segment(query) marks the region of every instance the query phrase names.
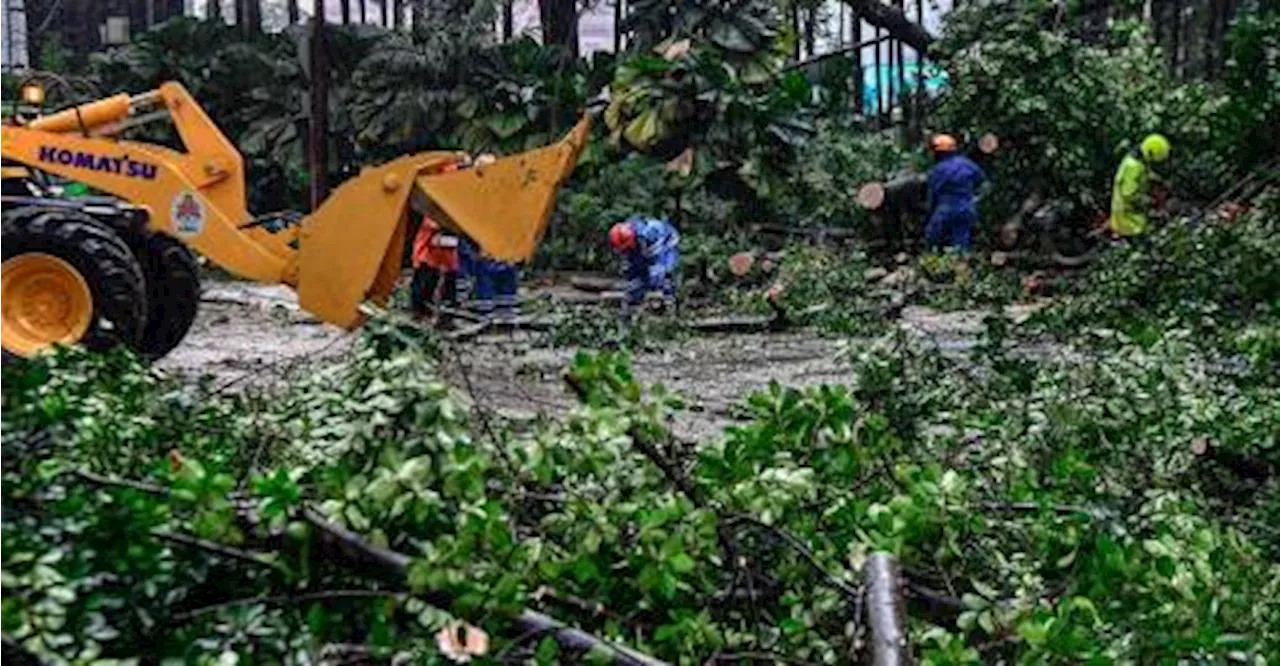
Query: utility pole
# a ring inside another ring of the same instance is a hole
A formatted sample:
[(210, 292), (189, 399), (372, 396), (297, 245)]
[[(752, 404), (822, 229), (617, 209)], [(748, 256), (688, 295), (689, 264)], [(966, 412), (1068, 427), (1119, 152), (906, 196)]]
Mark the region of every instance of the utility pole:
[(315, 9), (313, 14), (309, 47), (309, 98), (308, 167), (310, 174), (310, 202), (312, 211), (316, 211), (327, 195), (327, 130), (328, 120), (327, 95), (329, 62), (325, 29), (325, 13), (324, 0), (315, 0)]

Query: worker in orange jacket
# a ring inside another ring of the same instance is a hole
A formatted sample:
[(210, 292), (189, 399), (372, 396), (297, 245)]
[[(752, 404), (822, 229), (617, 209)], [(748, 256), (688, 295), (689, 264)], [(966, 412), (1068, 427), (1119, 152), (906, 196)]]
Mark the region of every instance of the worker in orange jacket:
[(425, 317), (432, 304), (442, 302), (449, 307), (456, 307), (458, 302), (457, 285), (461, 263), (458, 250), (459, 238), (443, 230), (429, 215), (425, 215), (413, 242), (412, 262), (414, 270), (414, 276), (411, 288), (411, 308), (415, 317)]

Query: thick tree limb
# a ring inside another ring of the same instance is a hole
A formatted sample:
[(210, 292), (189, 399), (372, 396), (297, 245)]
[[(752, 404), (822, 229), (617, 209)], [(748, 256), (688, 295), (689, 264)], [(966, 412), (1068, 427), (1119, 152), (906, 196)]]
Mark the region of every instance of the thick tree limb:
[[(369, 573), (389, 582), (402, 586), (406, 584), (410, 558), (406, 555), (370, 544), (354, 533), (330, 522), (322, 515), (312, 509), (305, 509), (302, 517), (320, 533), (322, 546), (327, 549), (327, 553), (351, 564), (359, 565)], [(666, 666), (665, 662), (604, 640), (586, 632), (569, 626), (547, 615), (526, 609), (512, 620), (513, 626), (523, 633), (544, 634), (551, 636), (562, 648), (577, 651), (594, 651), (612, 656), (615, 663), (639, 666)], [(425, 601), (438, 607), (449, 608), (453, 600), (443, 593), (434, 592), (418, 595)]]
[(852, 8), (862, 19), (873, 26), (886, 30), (890, 36), (905, 43), (920, 52), (926, 52), (935, 39), (923, 26), (908, 19), (903, 11), (875, 0), (842, 0), (845, 4)]
[[(357, 567), (365, 574), (401, 588), (406, 587), (408, 570), (411, 559), (406, 555), (370, 544), (356, 534), (330, 522), (320, 513), (306, 507), (302, 512), (302, 518), (319, 532), (324, 557), (330, 560)], [(583, 652), (594, 651), (612, 656), (615, 663), (631, 666), (668, 666), (665, 662), (597, 637), (589, 633), (569, 626), (547, 615), (526, 609), (511, 621), (519, 631), (550, 634), (562, 648)], [(274, 566), (257, 554), (183, 534), (157, 530), (151, 533), (158, 539), (263, 566)], [(288, 597), (265, 597), (233, 600), (220, 605), (293, 601), (326, 598), (342, 595), (353, 597), (359, 594), (387, 596), (394, 593), (383, 591), (331, 591)], [(81, 470), (76, 475), (94, 485), (115, 487), (162, 495), (169, 494), (167, 489), (140, 482), (110, 478)], [(417, 595), (425, 602), (441, 608), (450, 608), (453, 600), (446, 594), (436, 592)], [(191, 616), (214, 609), (209, 607), (191, 612)], [(249, 522), (257, 522), (250, 515)], [(252, 509), (241, 506), (242, 511)]]
[(877, 552), (871, 554), (867, 562), (866, 575), (868, 619), (871, 631), (872, 663), (876, 666), (898, 666), (913, 663), (907, 648), (906, 619), (902, 593), (902, 577), (895, 557), (888, 553)]

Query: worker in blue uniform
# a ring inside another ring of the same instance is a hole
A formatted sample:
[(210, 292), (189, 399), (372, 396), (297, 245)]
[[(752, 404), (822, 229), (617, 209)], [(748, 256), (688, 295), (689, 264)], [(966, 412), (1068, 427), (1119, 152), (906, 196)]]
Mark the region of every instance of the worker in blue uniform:
[(500, 322), (513, 322), (518, 314), (518, 271), (516, 266), (483, 256), (473, 242), (466, 238), (461, 247), (463, 273), (470, 278), (472, 306), (479, 315), (486, 320), (495, 317)]
[(629, 313), (642, 302), (649, 292), (656, 291), (662, 293), (666, 307), (674, 308), (676, 299), (676, 273), (679, 261), (679, 234), (668, 220), (633, 216), (625, 221), (614, 225), (609, 231), (609, 241), (613, 250), (626, 258), (627, 293), (624, 302), (624, 313)]
[(957, 140), (949, 135), (941, 134), (933, 137), (931, 147), (936, 163), (928, 176), (928, 190), (930, 205), (930, 213), (926, 227), (926, 242), (931, 249), (954, 248), (966, 253), (971, 250), (973, 231), (978, 221), (977, 202), (979, 198), (979, 189), (986, 181), (986, 176), (981, 167), (968, 157), (957, 152)]

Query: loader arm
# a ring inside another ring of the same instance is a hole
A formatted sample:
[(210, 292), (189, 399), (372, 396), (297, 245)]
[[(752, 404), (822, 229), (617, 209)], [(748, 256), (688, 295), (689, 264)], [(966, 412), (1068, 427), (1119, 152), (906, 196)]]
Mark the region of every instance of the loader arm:
[[(411, 200), (423, 196), (436, 209), (445, 213), (444, 225), (472, 238), (486, 255), (506, 261), (528, 260), (544, 233), (557, 189), (572, 171), (589, 135), (590, 119), (584, 116), (568, 135), (553, 145), (508, 157), (475, 169), (443, 173), (445, 166), (457, 163), (462, 154), (442, 150), (409, 155), (365, 170), (342, 185), (296, 228), (277, 234), (255, 225), (246, 205), (243, 158), (181, 84), (171, 82), (138, 96), (119, 95), (56, 113), (19, 126), (3, 125), (3, 158), (103, 190), (148, 210), (150, 230), (173, 236), (236, 276), (267, 283), (282, 283), (295, 287), (302, 307), (323, 320), (350, 329), (364, 321), (359, 306), (364, 301), (385, 302), (399, 275)], [(184, 144), (185, 153), (150, 143), (114, 139), (122, 130), (163, 116), (171, 120)]]
[[(279, 282), (289, 256), (260, 234), (240, 229), (250, 218), (245, 202), (243, 161), (239, 153), (181, 85), (168, 82), (155, 91), (134, 97), (120, 95), (41, 118), (23, 126), (3, 125), (1, 141), (3, 157), (110, 193), (148, 210), (150, 229), (174, 236), (236, 275), (261, 282)], [(163, 106), (187, 149), (182, 153), (159, 145), (111, 138), (111, 132), (130, 118), (131, 111)]]

